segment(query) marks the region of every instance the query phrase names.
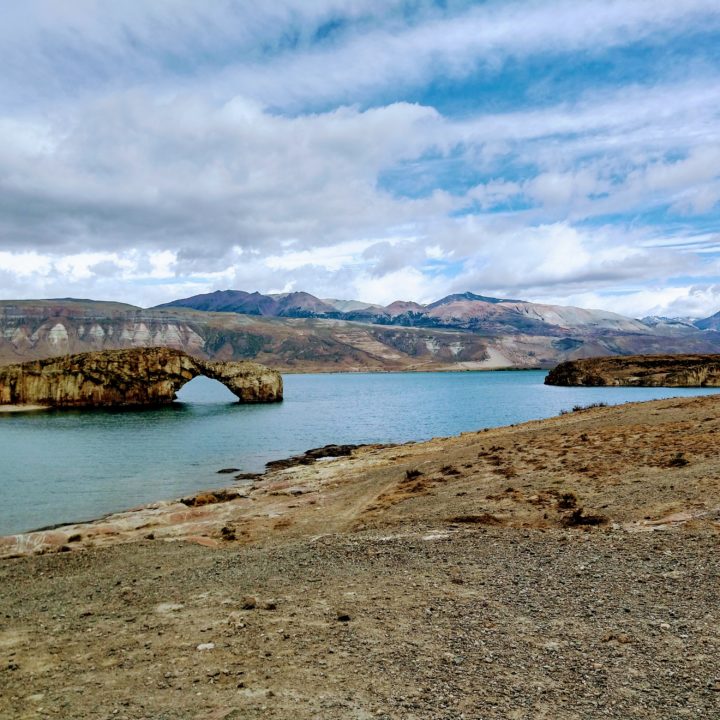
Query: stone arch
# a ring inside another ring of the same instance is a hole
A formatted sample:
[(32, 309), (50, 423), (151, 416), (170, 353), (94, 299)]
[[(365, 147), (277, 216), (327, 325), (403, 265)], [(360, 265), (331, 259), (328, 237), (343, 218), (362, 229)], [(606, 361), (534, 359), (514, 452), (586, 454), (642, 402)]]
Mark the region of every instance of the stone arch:
[(278, 372), (256, 363), (246, 362), (214, 362), (197, 359), (179, 350), (160, 347), (110, 351), (92, 352), (18, 364), (0, 368), (0, 404), (16, 405), (31, 404), (61, 407), (96, 406), (134, 406), (167, 404), (175, 400), (177, 390), (194, 377), (202, 375), (221, 382), (243, 403), (260, 403), (282, 401), (283, 389), (282, 378)]
[(282, 399), (282, 378), (278, 372), (256, 363), (240, 361), (224, 362), (206, 361), (190, 358), (195, 365), (198, 372), (194, 377), (203, 376), (220, 382), (232, 392), (242, 403), (269, 402)]

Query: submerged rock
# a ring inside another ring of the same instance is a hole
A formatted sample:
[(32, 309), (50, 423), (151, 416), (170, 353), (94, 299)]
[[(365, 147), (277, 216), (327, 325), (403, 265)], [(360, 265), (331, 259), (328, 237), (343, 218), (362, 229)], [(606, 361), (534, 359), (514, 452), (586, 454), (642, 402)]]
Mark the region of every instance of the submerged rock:
[(42, 405), (56, 407), (119, 407), (169, 404), (176, 399), (176, 392), (188, 381), (200, 375), (220, 381), (244, 403), (262, 403), (282, 400), (283, 386), (281, 375), (276, 371), (253, 362), (210, 362), (197, 359), (179, 350), (158, 347), (91, 352), (12, 365), (0, 368), (0, 405)]
[(313, 448), (300, 455), (266, 462), (266, 471), (275, 471), (290, 468), (299, 465), (310, 465), (321, 459), (348, 456), (352, 455), (353, 451), (361, 447), (361, 445), (351, 444), (336, 445), (335, 443), (318, 448)]

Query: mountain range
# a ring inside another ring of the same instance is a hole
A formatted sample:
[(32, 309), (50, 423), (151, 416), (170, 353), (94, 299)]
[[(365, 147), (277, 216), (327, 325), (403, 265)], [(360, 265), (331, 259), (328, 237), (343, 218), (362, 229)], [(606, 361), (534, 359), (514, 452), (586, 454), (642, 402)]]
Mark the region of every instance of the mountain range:
[(0, 364), (91, 350), (160, 345), (178, 348), (200, 357), (218, 359), (252, 359), (288, 371), (479, 369), (497, 367), (550, 367), (564, 360), (605, 355), (720, 352), (720, 313), (698, 321), (679, 318), (630, 318), (610, 312), (484, 296), (469, 292), (450, 295), (428, 305), (402, 300), (383, 306), (352, 300), (321, 299), (305, 292), (277, 294), (226, 290), (183, 298), (148, 309), (120, 303), (73, 299), (0, 301)]
[(331, 299), (320, 299), (305, 292), (266, 295), (235, 290), (227, 290), (193, 296), (160, 305), (155, 309), (172, 308), (185, 308), (204, 311), (225, 312), (271, 317), (319, 318), (415, 327), (449, 327), (485, 334), (495, 334), (499, 332), (524, 332), (561, 335), (570, 329), (585, 333), (591, 333), (603, 330), (646, 333), (654, 327), (652, 323), (635, 320), (610, 312), (565, 306), (547, 305), (518, 300), (494, 298), (468, 292), (450, 295), (426, 305), (408, 301), (397, 301), (387, 306)]

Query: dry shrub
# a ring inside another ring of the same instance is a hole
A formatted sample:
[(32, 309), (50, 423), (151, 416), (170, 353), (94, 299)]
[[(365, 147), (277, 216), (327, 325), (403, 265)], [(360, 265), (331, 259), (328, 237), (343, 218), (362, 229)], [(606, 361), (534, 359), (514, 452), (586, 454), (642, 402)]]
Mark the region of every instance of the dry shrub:
[(492, 525), (503, 525), (503, 520), (489, 513), (483, 513), (481, 514), (471, 514), (455, 516), (449, 519), (449, 522), (454, 523)]
[(601, 515), (585, 515), (582, 508), (578, 508), (562, 519), (561, 524), (565, 527), (592, 526), (597, 526), (608, 522), (608, 517)]

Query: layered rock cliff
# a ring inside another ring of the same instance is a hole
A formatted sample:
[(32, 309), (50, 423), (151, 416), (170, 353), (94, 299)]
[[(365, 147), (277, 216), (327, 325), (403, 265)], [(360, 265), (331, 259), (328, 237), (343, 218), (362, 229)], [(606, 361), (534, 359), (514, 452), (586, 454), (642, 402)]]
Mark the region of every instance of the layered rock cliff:
[[(370, 316), (367, 308), (340, 313), (342, 318), (270, 316), (225, 311), (211, 312), (184, 308), (146, 309), (115, 303), (71, 299), (0, 301), (0, 365), (84, 352), (159, 346), (175, 348), (195, 357), (217, 361), (250, 360), (291, 372), (388, 371), (455, 369), (488, 369), (496, 367), (548, 368), (574, 358), (613, 355), (720, 352), (720, 332), (681, 326), (653, 328), (635, 321), (593, 311), (499, 300), (467, 294), (452, 296), (427, 306), (397, 301), (385, 309), (389, 315)], [(293, 313), (298, 300), (297, 292), (292, 297)], [(319, 308), (305, 297), (307, 308)], [(256, 312), (268, 310), (261, 304)]]
[(209, 362), (197, 359), (181, 351), (168, 348), (153, 347), (125, 350), (91, 352), (0, 367), (0, 405), (38, 405), (60, 407), (97, 407), (159, 405), (170, 403), (175, 399), (176, 391), (192, 378), (202, 375), (222, 382), (244, 403), (276, 402), (282, 399), (283, 389), (282, 378), (278, 372), (253, 362)]
[(720, 387), (720, 355), (694, 355), (629, 356), (621, 357), (603, 357), (563, 362), (551, 371), (545, 379), (545, 384), (567, 386), (611, 386)]
[[(183, 350), (194, 357), (217, 361), (250, 360), (288, 371), (327, 371), (433, 369), (460, 363), (485, 363), (489, 357), (487, 339), (470, 333), (416, 328), (373, 326), (347, 321), (306, 318), (267, 317), (179, 309), (148, 310), (111, 303), (63, 299), (35, 301), (0, 301), (0, 366), (38, 359), (94, 351), (160, 346)], [(522, 347), (502, 365), (523, 364), (528, 355)], [(532, 348), (540, 358), (544, 354), (535, 343)]]

